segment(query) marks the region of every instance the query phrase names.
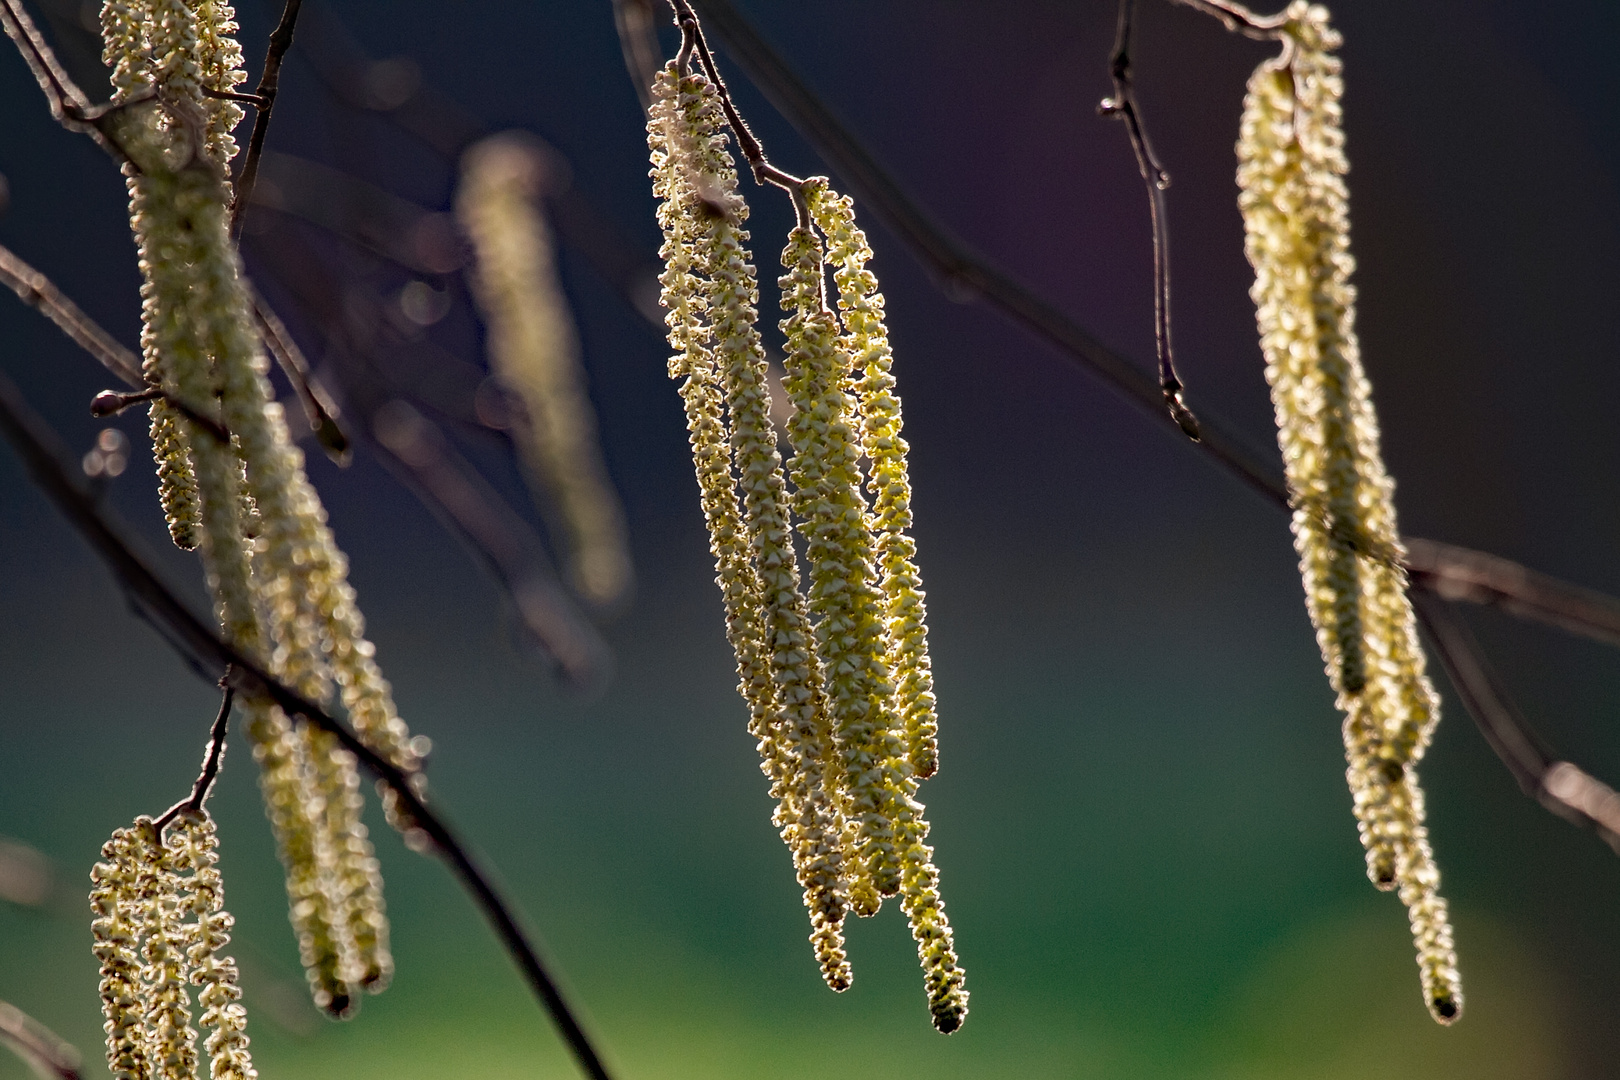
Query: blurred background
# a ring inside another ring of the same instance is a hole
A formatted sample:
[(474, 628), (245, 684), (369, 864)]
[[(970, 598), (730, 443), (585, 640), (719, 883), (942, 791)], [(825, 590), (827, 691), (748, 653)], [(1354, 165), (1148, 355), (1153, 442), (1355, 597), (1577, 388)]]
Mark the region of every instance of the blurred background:
[[(403, 715), (434, 742), (430, 773), (439, 804), (498, 869), (622, 1077), (1600, 1078), (1620, 1056), (1620, 860), (1522, 796), (1442, 684), (1449, 710), (1423, 768), (1434, 844), (1456, 920), (1468, 1013), (1443, 1031), (1424, 1012), (1402, 906), (1367, 883), (1345, 788), (1338, 721), (1303, 607), (1286, 520), (1187, 445), (985, 307), (952, 301), (869, 213), (903, 396), (942, 726), (942, 771), (921, 789), (973, 1002), (969, 1023), (948, 1039), (930, 1029), (912, 944), (896, 907), (849, 927), (856, 985), (835, 997), (817, 979), (800, 902), (738, 699), (679, 403), (647, 304), (657, 242), (641, 115), (608, 4), (310, 0), (287, 66), (245, 247), (248, 268), (351, 420), (378, 415), (342, 387), (368, 366), (508, 513), (509, 564), (480, 553), (423, 500), (424, 478), (365, 438), (345, 470), (305, 447)], [(1475, 546), (1617, 594), (1620, 350), (1620, 9), (1599, 0), (1356, 0), (1340, 4), (1361, 334), (1405, 532)], [(1153, 357), (1146, 201), (1122, 129), (1093, 115), (1105, 93), (1115, 5), (1034, 0), (742, 3), (738, 6), (933, 215), (1146, 369)], [(108, 575), (5, 453), (0, 461), (0, 831), (50, 860), (0, 905), (0, 992), (102, 1065), (85, 877), (110, 830), (187, 792), (218, 700), (128, 608)], [(393, 987), (340, 1025), (309, 1006), (247, 750), (233, 744), (214, 801), (257, 1062), (264, 1077), (574, 1076), (573, 1066), (485, 926), (440, 867), (405, 849), (374, 813), (399, 970)], [(543, 182), (609, 474), (622, 495), (636, 576), (633, 595), (602, 607), (555, 608), (585, 643), (580, 673), (550, 662), (514, 580), (545, 580), (544, 527), (491, 395), (451, 214), (459, 150), (483, 132), (513, 128), (545, 141)], [(1275, 461), (1234, 193), (1232, 152), (1245, 76), (1269, 50), (1190, 10), (1143, 0), (1135, 62), (1141, 106), (1170, 173), (1175, 333), (1191, 406), (1226, 418)], [(0, 241), (41, 269), (127, 345), (137, 342), (139, 282), (118, 171), (92, 144), (53, 125), (23, 62), (0, 53), (0, 167), (10, 191)], [(98, 422), (86, 405), (111, 379), (33, 311), (0, 296), (0, 361), (80, 455), (101, 447), (105, 498), (200, 611), (206, 606), (197, 565), (164, 536), (141, 411)], [(1561, 752), (1610, 783), (1620, 779), (1620, 657), (1596, 645), (1476, 609), (1466, 614), (1526, 712)], [(719, 50), (738, 102), (778, 165), (802, 175), (827, 169)], [(769, 338), (787, 200), (746, 184)], [(89, 64), (77, 3), (32, 5), (68, 58)], [(242, 0), (242, 37), (254, 77), (280, 4)], [(111, 425), (129, 439), (121, 474), (104, 467)]]

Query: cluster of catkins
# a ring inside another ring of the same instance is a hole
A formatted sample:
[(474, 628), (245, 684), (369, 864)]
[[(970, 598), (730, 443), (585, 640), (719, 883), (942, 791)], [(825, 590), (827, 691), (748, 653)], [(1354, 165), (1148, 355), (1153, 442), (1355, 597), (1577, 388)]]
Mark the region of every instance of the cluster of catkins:
[(474, 251), (473, 291), (487, 328), (487, 348), (493, 373), (520, 406), (514, 434), (539, 496), (564, 550), (571, 585), (592, 604), (610, 608), (626, 599), (633, 581), (625, 517), (597, 444), (595, 416), (586, 388), (577, 338), (557, 273), (553, 234), (537, 203), (549, 167), (541, 149), (519, 133), (505, 133), (480, 140), (463, 155), (455, 211)]
[(1459, 1017), (1463, 1003), (1448, 915), (1424, 822), (1424, 799), (1415, 771), (1440, 714), (1416, 631), (1393, 504), (1393, 484), (1380, 460), (1378, 427), (1355, 333), (1341, 108), (1340, 39), (1322, 6), (1296, 2), (1284, 12), (1279, 27), (1285, 52), (1257, 68), (1249, 82), (1241, 122), (1238, 178), (1260, 335), (1294, 510), (1293, 527), (1310, 614), (1343, 722), (1349, 781), (1370, 877), (1380, 889), (1396, 889), (1409, 911), (1426, 1000), (1434, 1019), (1446, 1024)]
[(189, 986), (199, 987), (195, 1003), (203, 1009), (199, 1022), (211, 1031), (205, 1042), (212, 1080), (253, 1080), (257, 1075), (251, 1060), (235, 960), (219, 953), (229, 942), (233, 918), (224, 908), (214, 823), (205, 811), (186, 809), (161, 831), (148, 816), (114, 832), (92, 872), (93, 947), (100, 964), (107, 1060), (114, 1080), (198, 1080), (198, 1057)]
[[(934, 1024), (942, 1033), (957, 1030), (967, 1013), (967, 995), (941, 899), (917, 785), (937, 768), (936, 722), (919, 575), (910, 536), (910, 490), (883, 310), (865, 236), (854, 224), (852, 204), (815, 177), (795, 191), (803, 212), (782, 256), (786, 389), (794, 410), (786, 430), (793, 452), (785, 473), (770, 415), (765, 360), (757, 325), (757, 284), (743, 226), (748, 209), (740, 195), (717, 92), (707, 79), (671, 64), (654, 81), (649, 137), (666, 269), (661, 279), (671, 347), (670, 374), (680, 380), (700, 490), (745, 702), (777, 805), (774, 820), (791, 852), (812, 922), (811, 938), (824, 980), (836, 991), (851, 985), (841, 926), (847, 913), (872, 916), (885, 896), (899, 896), (916, 939)], [(801, 591), (789, 510), (805, 541), (809, 588)], [(839, 311), (827, 304), (827, 261), (834, 265)]]
[[(367, 642), (346, 567), (272, 389), (239, 257), (228, 231), (228, 162), (237, 149), (230, 133), (243, 115), (237, 105), (204, 92), (230, 91), (244, 80), (231, 6), (211, 0), (107, 0), (101, 12), (106, 62), (112, 69), (115, 107), (108, 130), (124, 153), (132, 223), (142, 270), (144, 376), (162, 395), (153, 404), (151, 429), (164, 509), (176, 544), (200, 550), (225, 635), (237, 648), (315, 702), (330, 701), (336, 687), (359, 738), (413, 775), (421, 764)], [(354, 759), (328, 734), (295, 724), (263, 697), (245, 701), (246, 731), (262, 769), (261, 785), (286, 872), (292, 920), (316, 1004), (336, 1017), (353, 1012), (356, 989), (382, 990), (392, 971), (378, 869), (361, 815), (362, 801)]]

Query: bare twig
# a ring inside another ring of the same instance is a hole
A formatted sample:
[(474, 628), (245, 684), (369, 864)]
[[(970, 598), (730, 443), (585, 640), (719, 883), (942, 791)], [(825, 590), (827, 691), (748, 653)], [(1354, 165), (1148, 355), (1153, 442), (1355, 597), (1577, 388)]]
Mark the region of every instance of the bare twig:
[(1448, 606), (1433, 597), (1416, 597), (1416, 606), (1421, 622), (1454, 687), (1488, 744), (1513, 774), (1521, 789), (1550, 811), (1578, 825), (1594, 830), (1615, 852), (1620, 853), (1620, 795), (1570, 762), (1555, 760), (1550, 749), (1522, 715), (1484, 659), (1482, 651), (1462, 618)]
[(809, 214), (803, 191), (805, 181), (775, 167), (768, 161), (762, 145), (736, 108), (705, 39), (701, 25), (688, 0), (670, 0), (683, 41), (678, 64), (684, 67), (688, 57), (695, 54), (718, 98), (740, 151), (750, 167), (756, 184), (778, 186), (792, 197), (799, 228), (809, 228)]
[(542, 1003), (585, 1074), (596, 1080), (608, 1080), (605, 1066), (510, 907), (499, 894), (474, 855), (415, 791), (408, 776), (321, 708), (282, 683), (198, 618), (122, 539), (95, 500), (63, 462), (58, 438), (26, 404), (11, 381), (0, 375), (0, 426), (40, 487), (99, 556), (146, 615), (166, 628), (167, 639), (199, 666), (219, 673), (240, 693), (267, 698), (287, 714), (330, 734), (366, 768), (394, 792), (414, 824), (422, 829), (483, 912), (528, 983)]
[(221, 680), (223, 695), (221, 707), (212, 725), (202, 769), (189, 796), (174, 805), (155, 820), (154, 826), (160, 832), (184, 810), (201, 811), (221, 768), (230, 716), (236, 690), (231, 683), (231, 674), (228, 668), (226, 674)]
[(0, 280), (25, 303), (37, 309), (53, 322), (70, 338), (116, 376), (132, 387), (142, 387), (144, 383), (139, 358), (96, 323), (68, 298), (45, 275), (0, 245)]
[(18, 47), (48, 101), (52, 117), (69, 130), (88, 135), (118, 161), (128, 160), (123, 150), (101, 130), (98, 121), (109, 115), (112, 110), (92, 106), (88, 98), (63, 67), (19, 0), (0, 0), (0, 26)]
[(243, 220), (256, 182), (258, 167), (279, 86), (279, 75), (284, 56), (292, 44), (295, 26), (302, 0), (286, 0), (280, 21), (269, 37), (266, 57), (259, 82), (252, 96), (241, 95), (237, 97), (256, 105), (255, 120), (242, 166), (234, 185), (235, 189), (230, 210), (230, 234), (233, 239), (240, 237)]
[(250, 287), (254, 308), (255, 324), (265, 345), (288, 379), (304, 408), (311, 430), (327, 455), (339, 466), (347, 466), (352, 458), (351, 442), (339, 420), (340, 411), (321, 387), (314, 380), (307, 360), (284, 324), (257, 289)]
[(1136, 0), (1120, 0), (1115, 44), (1110, 58), (1110, 71), (1115, 94), (1099, 103), (1099, 114), (1116, 118), (1124, 123), (1148, 196), (1153, 243), (1155, 338), (1160, 388), (1167, 410), (1184, 434), (1195, 442), (1199, 440), (1199, 423), (1184, 401), (1183, 388), (1174, 364), (1171, 334), (1169, 235), (1165, 192), (1172, 180), (1156, 156), (1140, 118), (1131, 78), (1131, 42)]
[(0, 1001), (0, 1040), (30, 1066), (42, 1080), (80, 1080), (80, 1055), (76, 1049), (38, 1021), (7, 1002)]

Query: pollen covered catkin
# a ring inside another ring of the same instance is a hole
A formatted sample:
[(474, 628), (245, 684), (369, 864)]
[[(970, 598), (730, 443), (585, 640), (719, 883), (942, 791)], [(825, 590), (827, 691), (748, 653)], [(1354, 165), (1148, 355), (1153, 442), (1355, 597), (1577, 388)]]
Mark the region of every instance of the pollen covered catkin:
[[(112, 71), (116, 106), (103, 127), (127, 154), (132, 224), (141, 255), (145, 374), (154, 387), (224, 425), (228, 442), (160, 399), (152, 418), (166, 515), (176, 542), (199, 546), (222, 627), (233, 644), (304, 694), (326, 702), (337, 687), (360, 739), (409, 774), (421, 765), (367, 641), (346, 568), (270, 385), (238, 254), (229, 236), (227, 163), (237, 149), (231, 131), (243, 116), (239, 106), (216, 97), (244, 80), (232, 8), (216, 0), (107, 0), (102, 13), (106, 60)], [(355, 762), (331, 737), (294, 724), (266, 701), (248, 702), (246, 729), (261, 767), (261, 786), (287, 874), (290, 912), (316, 1003), (335, 1016), (352, 1013), (355, 989), (381, 990), (392, 972), (379, 873), (363, 823)]]
[[(749, 209), (738, 193), (720, 95), (704, 75), (680, 72), (672, 62), (655, 79), (648, 128), (666, 271), (660, 276), (671, 347), (670, 374), (680, 380), (703, 507), (750, 723), (778, 804), (774, 819), (790, 849), (812, 922), (811, 939), (826, 983), (839, 991), (851, 982), (841, 931), (846, 912), (874, 915), (886, 895), (899, 895), (917, 940), (934, 1025), (954, 1032), (965, 1018), (967, 997), (940, 895), (915, 775), (935, 761), (932, 689), (923, 637), (921, 597), (909, 539), (909, 492), (877, 285), (864, 265), (870, 256), (847, 203), (810, 180), (802, 190), (836, 245), (846, 326), (826, 305), (821, 238), (804, 222), (790, 237), (783, 280), (788, 357), (785, 390), (796, 410), (787, 424), (794, 448), (791, 495), (777, 446), (766, 360), (758, 330), (758, 287), (743, 225)], [(791, 535), (794, 509), (807, 544), (809, 596), (802, 589)], [(887, 665), (905, 666), (898, 695)], [(862, 485), (872, 488), (877, 512), (868, 515)], [(861, 473), (862, 454), (874, 461), (870, 479)]]
[(1393, 504), (1393, 484), (1380, 459), (1379, 432), (1355, 332), (1342, 110), (1340, 39), (1323, 7), (1296, 0), (1283, 15), (1283, 55), (1260, 66), (1249, 81), (1238, 145), (1238, 180), (1259, 330), (1293, 506), (1293, 527), (1309, 612), (1344, 722), (1348, 780), (1371, 879), (1382, 889), (1396, 889), (1409, 912), (1425, 998), (1435, 1020), (1448, 1024), (1461, 1013), (1462, 996), (1449, 920), (1424, 822), (1424, 799), (1415, 772), (1438, 719), (1438, 704), (1418, 641)]
[(206, 1042), (211, 1080), (254, 1080), (257, 1075), (251, 1061), (235, 961), (218, 953), (229, 942), (232, 917), (223, 908), (223, 887), (217, 868), (215, 825), (205, 811), (184, 809), (162, 833), (151, 818), (139, 817), (131, 827), (114, 831), (92, 873), (93, 950), (100, 963), (108, 1064), (115, 1080), (199, 1080), (199, 1065), (189, 986), (198, 985), (203, 1027), (213, 1030)]
[(649, 131), (667, 271), (661, 276), (674, 356), (669, 370), (682, 384), (703, 503), (727, 614), (728, 633), (738, 658), (741, 693), (750, 706), (750, 725), (778, 806), (773, 818), (791, 852), (812, 925), (811, 941), (825, 982), (836, 991), (849, 987), (852, 977), (844, 950), (842, 927), (848, 903), (844, 872), (844, 825), (837, 791), (827, 778), (833, 741), (791, 539), (783, 474), (765, 388), (764, 357), (755, 326), (757, 285), (739, 224), (747, 208), (735, 191), (737, 176), (723, 145), (714, 93), (702, 78), (666, 70), (657, 77)]

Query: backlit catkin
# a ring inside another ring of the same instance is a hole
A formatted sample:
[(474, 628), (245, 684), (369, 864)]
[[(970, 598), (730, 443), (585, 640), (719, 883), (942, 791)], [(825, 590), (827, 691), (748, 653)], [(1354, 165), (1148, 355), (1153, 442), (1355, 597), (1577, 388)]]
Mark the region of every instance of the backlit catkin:
[[(231, 7), (215, 0), (109, 0), (101, 15), (118, 110), (107, 129), (131, 160), (126, 171), (143, 276), (143, 342), (147, 380), (191, 408), (211, 413), (231, 435), (228, 443), (160, 400), (153, 413), (153, 433), (165, 508), (176, 543), (200, 547), (222, 627), (236, 646), (313, 700), (328, 701), (336, 684), (359, 738), (410, 774), (420, 765), (373, 657), (339, 551), (272, 392), (235, 246), (229, 238), (227, 161), (236, 151), (230, 131), (241, 118), (241, 108), (203, 92), (232, 90), (244, 79)], [(262, 767), (261, 784), (287, 874), (290, 912), (317, 1004), (336, 1016), (352, 1011), (355, 988), (380, 990), (392, 972), (379, 876), (364, 825), (354, 760), (328, 736), (295, 724), (265, 701), (248, 701), (246, 729)]]
[[(655, 80), (648, 132), (664, 242), (663, 298), (672, 346), (671, 375), (681, 380), (703, 505), (750, 721), (778, 804), (775, 819), (791, 851), (812, 919), (812, 938), (825, 981), (836, 990), (850, 984), (841, 931), (845, 911), (875, 914), (883, 896), (899, 895), (916, 937), (935, 1027), (953, 1032), (965, 1018), (967, 997), (939, 893), (916, 778), (933, 770), (935, 726), (919, 589), (909, 538), (909, 491), (877, 286), (864, 264), (870, 256), (847, 202), (825, 190), (825, 180), (804, 182), (801, 193), (836, 246), (845, 326), (826, 304), (822, 238), (803, 225), (790, 234), (783, 285), (792, 456), (790, 497), (772, 423), (765, 357), (757, 328), (757, 283), (742, 224), (749, 210), (739, 195), (718, 94), (706, 78), (669, 65)], [(802, 592), (792, 543), (790, 508), (798, 513), (809, 563), (809, 596)], [(868, 514), (862, 485), (873, 490), (877, 515)], [(861, 472), (863, 453), (873, 461), (870, 479)], [(889, 673), (904, 668), (900, 694)]]
[(552, 232), (538, 204), (547, 165), (539, 149), (518, 134), (501, 134), (484, 139), (463, 154), (455, 214), (473, 246), (473, 292), (487, 329), (487, 348), (493, 373), (523, 406), (516, 433), (523, 457), (538, 484), (541, 502), (553, 511), (572, 584), (589, 602), (608, 607), (624, 601), (632, 585), (632, 572), (624, 514), (598, 445), (594, 410), (587, 394), (577, 338), (558, 276)]
[(233, 919), (223, 908), (223, 888), (217, 868), (215, 825), (206, 812), (187, 808), (161, 833), (151, 818), (139, 817), (131, 827), (114, 831), (91, 875), (94, 951), (100, 963), (108, 1063), (115, 1080), (198, 1080), (197, 1032), (193, 1028), (189, 985), (199, 986), (200, 1024), (212, 1030), (205, 1044), (212, 1080), (254, 1080), (257, 1074), (251, 1062), (234, 960), (218, 953), (229, 941)]
[(1414, 770), (1430, 739), (1439, 709), (1417, 638), (1393, 504), (1393, 487), (1380, 458), (1378, 428), (1355, 334), (1344, 141), (1341, 125), (1341, 63), (1333, 52), (1341, 41), (1324, 8), (1297, 1), (1287, 9), (1281, 28), (1284, 54), (1261, 65), (1250, 79), (1241, 124), (1238, 177), (1259, 330), (1294, 510), (1293, 527), (1310, 615), (1344, 722), (1347, 773), (1371, 879), (1382, 889), (1396, 889), (1409, 911), (1426, 1001), (1435, 1020), (1447, 1024), (1461, 1014), (1462, 997), (1449, 921), (1425, 827), (1423, 796)]

